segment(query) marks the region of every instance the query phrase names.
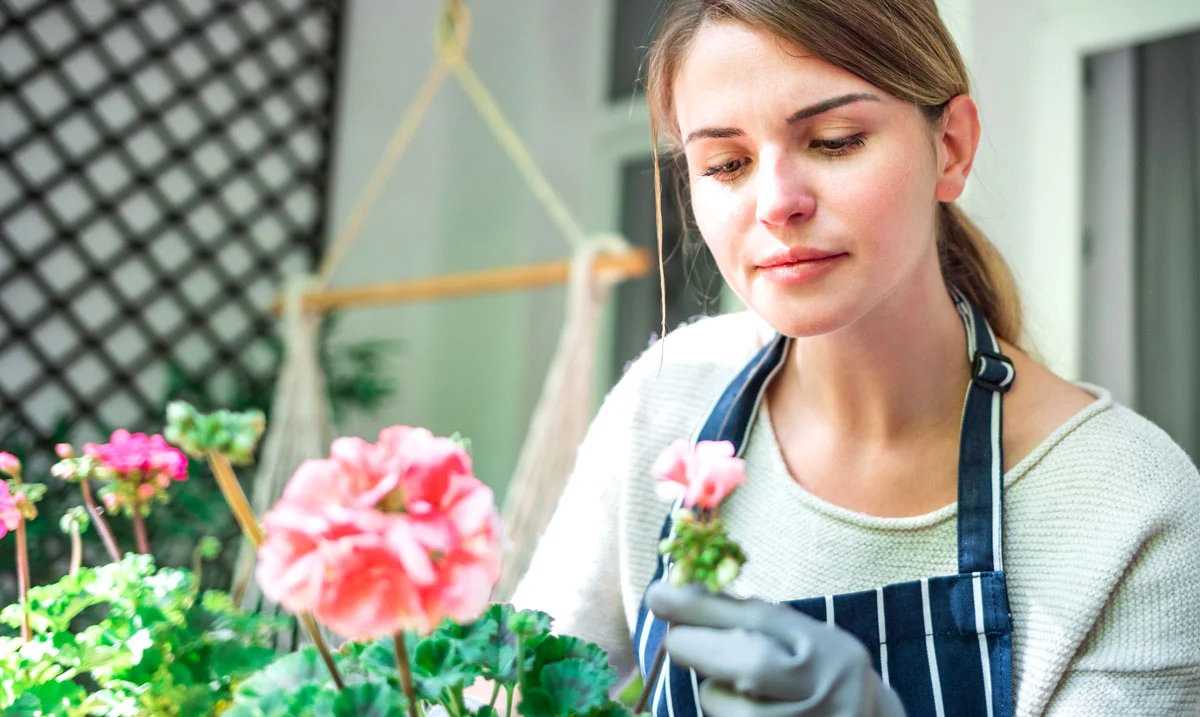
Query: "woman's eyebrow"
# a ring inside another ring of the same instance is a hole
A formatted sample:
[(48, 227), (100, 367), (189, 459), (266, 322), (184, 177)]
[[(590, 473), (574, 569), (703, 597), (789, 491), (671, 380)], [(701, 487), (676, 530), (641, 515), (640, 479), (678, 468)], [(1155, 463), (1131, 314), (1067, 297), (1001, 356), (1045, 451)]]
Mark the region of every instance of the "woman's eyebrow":
[(788, 117), (787, 123), (792, 124), (852, 103), (862, 101), (869, 101), (876, 102), (880, 101), (879, 97), (870, 93), (854, 93), (826, 100), (802, 109)]
[[(786, 123), (791, 124), (801, 121), (855, 102), (866, 101), (879, 102), (879, 97), (870, 93), (854, 93), (825, 100), (802, 109), (796, 112), (787, 118)], [(684, 142), (685, 145), (695, 140), (704, 138), (719, 139), (743, 136), (744, 132), (740, 129), (732, 127), (712, 127), (698, 129), (688, 134)]]

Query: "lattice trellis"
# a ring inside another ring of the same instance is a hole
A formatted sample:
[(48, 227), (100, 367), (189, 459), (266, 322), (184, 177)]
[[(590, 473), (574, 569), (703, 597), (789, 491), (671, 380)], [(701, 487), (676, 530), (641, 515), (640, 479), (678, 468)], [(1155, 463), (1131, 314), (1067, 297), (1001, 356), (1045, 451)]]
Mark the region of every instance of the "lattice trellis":
[(54, 0), (47, 2), (0, 0), (0, 446), (18, 438), (45, 444), (62, 418), (93, 435), (111, 426), (156, 424), (169, 360), (210, 381), (260, 379), (276, 368), (268, 342), (273, 322), (266, 308), (284, 275), (312, 264), (319, 252), (324, 229), (341, 10), (336, 0)]

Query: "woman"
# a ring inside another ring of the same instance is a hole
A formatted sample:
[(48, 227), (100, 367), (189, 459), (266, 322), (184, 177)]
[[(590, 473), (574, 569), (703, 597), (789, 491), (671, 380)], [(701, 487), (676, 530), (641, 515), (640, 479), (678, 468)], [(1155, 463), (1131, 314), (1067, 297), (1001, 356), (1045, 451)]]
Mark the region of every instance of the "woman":
[[(726, 281), (751, 310), (679, 328), (640, 359), (608, 396), (579, 453), (577, 467), (515, 602), (550, 612), (558, 629), (598, 642), (623, 675), (647, 671), (670, 623), (667, 664), (653, 690), (651, 708), (659, 715), (1109, 715), (1198, 713), (1200, 693), (1200, 475), (1170, 438), (1099, 389), (1062, 380), (1023, 352), (1017, 292), (1000, 255), (954, 205), (968, 178), (981, 130), (963, 64), (931, 0), (683, 0), (672, 8), (650, 53), (648, 93), (653, 121), (684, 154), (695, 220)], [(722, 517), (750, 559), (726, 598), (654, 584), (665, 573), (656, 551), (668, 508), (655, 499), (650, 465), (667, 444), (684, 437), (731, 440), (745, 461), (748, 480), (722, 505)]]

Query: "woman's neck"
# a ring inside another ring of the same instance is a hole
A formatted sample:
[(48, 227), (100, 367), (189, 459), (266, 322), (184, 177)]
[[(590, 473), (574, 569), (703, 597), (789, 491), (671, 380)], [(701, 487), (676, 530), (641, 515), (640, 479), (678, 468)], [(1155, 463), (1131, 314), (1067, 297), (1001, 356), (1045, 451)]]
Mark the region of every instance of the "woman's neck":
[(918, 275), (852, 325), (831, 334), (796, 340), (776, 388), (771, 411), (800, 411), (804, 417), (799, 424), (817, 421), (830, 434), (853, 444), (882, 446), (957, 430), (970, 371), (963, 325), (935, 262), (928, 262)]

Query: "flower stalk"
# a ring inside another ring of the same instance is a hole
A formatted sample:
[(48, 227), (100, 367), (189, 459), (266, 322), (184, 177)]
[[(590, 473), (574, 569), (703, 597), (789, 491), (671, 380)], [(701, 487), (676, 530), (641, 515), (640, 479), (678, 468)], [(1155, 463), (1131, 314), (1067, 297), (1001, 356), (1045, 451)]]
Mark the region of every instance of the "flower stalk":
[(150, 551), (145, 521), (142, 511), (142, 505), (139, 503), (133, 506), (132, 519), (135, 537), (135, 547), (138, 552), (142, 554), (150, 554)]
[(28, 593), (30, 586), (30, 569), (28, 559), (26, 527), (26, 521), (23, 516), (19, 521), (16, 528), (16, 541), (19, 601), (23, 614), (23, 620), (21, 630), (21, 637), (24, 642), (29, 642), (32, 638), (29, 616)]
[(81, 568), (82, 560), (82, 544), (80, 531), (77, 525), (71, 528), (70, 536), (71, 546), (71, 555), (69, 567), (69, 576), (76, 576)]
[(77, 575), (82, 565), (82, 542), (81, 537), (82, 533), (87, 527), (89, 523), (89, 518), (85, 509), (79, 506), (75, 506), (66, 511), (60, 521), (60, 529), (69, 535), (71, 546), (71, 552), (69, 570), (69, 575), (73, 576)]
[(207, 461), (225, 500), (243, 533), (256, 549), (265, 541), (265, 534), (234, 472), (230, 460), (222, 453), (211, 450), (206, 453)]
[(303, 625), (316, 646), (328, 670), (335, 685), (339, 691), (345, 688), (343, 681), (328, 647), (313, 616), (308, 613), (302, 613), (300, 618)]
[[(260, 547), (265, 540), (265, 534), (234, 472), (229, 458), (222, 453), (210, 449), (206, 454), (207, 461), (225, 500), (243, 533), (255, 548)], [(300, 615), (302, 624), (317, 648), (338, 690), (344, 689), (344, 684), (328, 646), (314, 618), (308, 612)]]
[(121, 554), (110, 527), (95, 501), (88, 476), (84, 476), (79, 479), (79, 483), (85, 507), (94, 524), (104, 546), (112, 562), (120, 562)]
[(46, 487), (42, 484), (24, 484), (22, 478), (22, 463), (15, 455), (0, 451), (0, 472), (8, 477), (12, 484), (0, 481), (3, 486), (3, 503), (0, 507), (0, 537), (11, 529), (16, 533), (16, 555), (19, 605), (22, 613), (21, 640), (28, 643), (32, 638), (29, 615), (28, 594), (30, 587), (30, 571), (26, 527), (26, 522), (38, 516), (36, 504), (44, 495)]
[(665, 648), (666, 642), (665, 638), (660, 642), (655, 654), (655, 658), (649, 671), (638, 699), (633, 709), (635, 714), (639, 714), (645, 712), (649, 698), (658, 682), (658, 678), (665, 661), (666, 650)]
[(402, 688), (407, 699), (409, 717), (419, 717), (421, 713), (419, 709), (414, 688), (405, 637), (402, 630), (398, 630), (394, 635), (394, 645), (396, 653), (400, 679)]

